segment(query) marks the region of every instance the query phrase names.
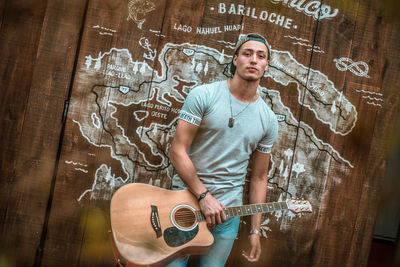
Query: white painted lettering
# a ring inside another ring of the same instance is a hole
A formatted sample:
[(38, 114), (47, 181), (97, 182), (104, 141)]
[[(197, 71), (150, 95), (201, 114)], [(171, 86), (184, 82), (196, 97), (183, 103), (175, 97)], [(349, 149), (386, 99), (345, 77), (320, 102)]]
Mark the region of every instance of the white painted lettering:
[(338, 9), (332, 9), (329, 5), (321, 4), (321, 1), (313, 1), (307, 2), (307, 0), (271, 0), (271, 2), (276, 3), (281, 3), (287, 5), (288, 7), (296, 9), (298, 12), (302, 12), (307, 15), (312, 17), (317, 20), (317, 19), (321, 20), (327, 18), (325, 19), (330, 19), (334, 17), (338, 14)]
[(226, 13), (226, 7), (225, 3), (219, 3), (219, 7), (218, 11), (221, 15), (222, 14)]
[(268, 12), (264, 10), (260, 13), (260, 19), (264, 21), (267, 20), (268, 16)]
[[(315, 14), (317, 13), (318, 15), (318, 10), (320, 6), (321, 3), (318, 1), (312, 1), (308, 3), (307, 3), (304, 8), (305, 13), (310, 14)], [(311, 7), (314, 6), (313, 10), (310, 9), (310, 7)]]
[(283, 27), (287, 29), (290, 29), (290, 27), (292, 24), (292, 19), (287, 18)]
[(284, 16), (279, 15), (278, 14), (277, 19), (275, 23), (280, 25), (281, 26), (282, 26), (285, 18)]
[(231, 4), (230, 8), (228, 12), (228, 14), (232, 14), (235, 15), (236, 13), (235, 8), (235, 4)]
[(275, 13), (271, 13), (268, 19), (269, 22), (274, 23), (275, 23), (276, 14)]
[(252, 10), (251, 17), (255, 19), (259, 18), (255, 15), (255, 13), (256, 9), (254, 7)]
[(244, 16), (244, 5), (240, 5), (239, 3), (238, 7), (238, 11), (237, 15), (240, 15)]

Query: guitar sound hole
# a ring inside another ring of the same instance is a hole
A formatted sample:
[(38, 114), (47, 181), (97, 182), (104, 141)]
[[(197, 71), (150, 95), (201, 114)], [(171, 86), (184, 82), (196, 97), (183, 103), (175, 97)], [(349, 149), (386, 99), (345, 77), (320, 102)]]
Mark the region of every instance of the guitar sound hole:
[(177, 209), (174, 214), (174, 220), (177, 225), (184, 228), (188, 228), (194, 225), (196, 221), (196, 218), (194, 212), (190, 209), (186, 207), (182, 207), (178, 209)]

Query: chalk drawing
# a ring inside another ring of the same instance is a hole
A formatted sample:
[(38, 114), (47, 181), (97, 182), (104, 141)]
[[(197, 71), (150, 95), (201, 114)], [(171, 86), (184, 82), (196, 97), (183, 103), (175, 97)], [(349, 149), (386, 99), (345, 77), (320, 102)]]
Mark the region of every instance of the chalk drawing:
[(287, 35), (286, 35), (283, 37), (288, 38), (298, 40), (298, 41), (309, 42), (309, 40), (293, 36)]
[(101, 123), (99, 118), (98, 117), (96, 113), (92, 113), (91, 115), (92, 121), (92, 123), (95, 127), (99, 129), (101, 127)]
[[(336, 103), (338, 111), (341, 115), (338, 120), (337, 116), (332, 116), (331, 107), (334, 99), (340, 97), (340, 93), (336, 88), (332, 81), (324, 74), (317, 70), (310, 69), (296, 61), (292, 55), (287, 51), (279, 51), (272, 49), (271, 58), (269, 68), (263, 77), (269, 77), (281, 84), (287, 86), (291, 83), (296, 84), (298, 92), (298, 103), (306, 107), (313, 112), (316, 118), (323, 123), (329, 125), (331, 131), (344, 136), (349, 134), (356, 125), (357, 117), (357, 112), (355, 106), (350, 103), (347, 99), (343, 97), (342, 101)], [(300, 97), (304, 95), (304, 100)]]
[(225, 44), (225, 46), (226, 48), (235, 49), (235, 45), (237, 44), (229, 42), (228, 42), (221, 40), (216, 41), (219, 43), (221, 43)]
[(270, 218), (267, 218), (261, 223), (260, 227), (261, 233), (263, 237), (267, 238), (267, 232), (271, 232), (272, 231), (270, 227), (268, 225), (270, 222)]
[(360, 77), (371, 78), (368, 74), (369, 70), (369, 68), (368, 64), (362, 61), (355, 62), (351, 59), (345, 57), (341, 57), (341, 58), (332, 60), (335, 62), (335, 63), (338, 70), (342, 71), (346, 71), (348, 70), (354, 74)]
[[(84, 105), (71, 106), (72, 121), (77, 125), (82, 136), (92, 145), (109, 149), (111, 158), (118, 160), (126, 176), (117, 178), (108, 165), (102, 164), (97, 170), (91, 188), (82, 193), (79, 200), (89, 196), (93, 199), (110, 199), (112, 191), (127, 182), (135, 182), (137, 178), (137, 169), (148, 173), (155, 172), (161, 176), (172, 177), (173, 170), (168, 157), (169, 148), (175, 131), (176, 118), (188, 92), (197, 85), (227, 78), (223, 71), (233, 58), (223, 50), (202, 45), (186, 43), (176, 44), (167, 42), (153, 59), (158, 67), (154, 69), (141, 59), (133, 58), (129, 50), (112, 48), (108, 51), (99, 51), (98, 56), (86, 55), (79, 78), (88, 83), (85, 93), (89, 90), (92, 95)], [(271, 154), (271, 169), (267, 176), (276, 184), (288, 184), (291, 175), (297, 179), (306, 179), (300, 182), (308, 187), (314, 186), (316, 177), (312, 170), (315, 159), (321, 161), (319, 179), (327, 179), (330, 159), (347, 169), (354, 166), (329, 144), (318, 138), (311, 127), (303, 122), (299, 122), (282, 100), (279, 91), (260, 86), (260, 95), (267, 103), (279, 118), (280, 134)], [(327, 125), (332, 132), (346, 136), (352, 131), (357, 120), (357, 112), (354, 106), (335, 86), (324, 73), (301, 65), (289, 52), (272, 49), (271, 65), (265, 75), (276, 82), (294, 89), (300, 96), (305, 95), (305, 100), (298, 98), (298, 104), (310, 109), (318, 120)], [(311, 192), (301, 197), (312, 200), (317, 206), (321, 200)], [(297, 195), (297, 188), (293, 185), (288, 188), (286, 194)], [(143, 48), (151, 48), (149, 43), (142, 39)], [(266, 235), (270, 221), (263, 221)], [(227, 42), (220, 41), (217, 46), (235, 44)], [(280, 213), (274, 213), (275, 218), (287, 217)], [(95, 77), (95, 83), (86, 77)], [(296, 141), (296, 150), (291, 149)], [(161, 183), (158, 179), (150, 183)], [(99, 86), (98, 79), (104, 83)], [(160, 31), (150, 30), (155, 34)], [(289, 214), (289, 219), (295, 215)], [(99, 122), (100, 128), (95, 127)]]
[(271, 2), (275, 4), (280, 3), (287, 5), (288, 7), (296, 9), (296, 11), (301, 12), (302, 12), (308, 16), (312, 16), (315, 20), (330, 19), (334, 18), (338, 13), (338, 9), (332, 9), (329, 5), (323, 4), (319, 1), (296, 0), (295, 0), (271, 0)]
[(356, 92), (369, 94), (374, 95), (383, 96), (383, 95), (382, 93), (369, 91), (356, 89)]
[(299, 163), (295, 163), (292, 168), (292, 171), (296, 173), (296, 178), (298, 178), (299, 174), (304, 172), (306, 171), (303, 164)]
[(78, 162), (70, 161), (65, 161), (66, 164), (71, 164), (75, 166), (80, 166), (87, 167), (87, 164), (83, 164)]
[(151, 45), (148, 39), (144, 37), (142, 37), (139, 41), (139, 45), (145, 49), (146, 49), (148, 53), (144, 53), (143, 57), (149, 60), (154, 61), (155, 57), (156, 57), (157, 51), (156, 49), (151, 49)]
[(84, 198), (86, 194), (90, 194), (90, 199), (103, 199), (107, 200), (110, 199), (115, 190), (124, 185), (127, 181), (122, 179), (121, 177), (115, 177), (115, 174), (112, 173), (112, 169), (105, 164), (103, 164), (96, 170), (95, 177), (95, 181), (91, 189), (87, 189), (81, 194), (77, 200), (79, 202)]
[(92, 26), (93, 29), (98, 29), (98, 34), (102, 35), (106, 35), (113, 36), (117, 31), (113, 29), (105, 27), (98, 25)]
[(128, 16), (127, 20), (133, 20), (137, 25), (139, 29), (142, 29), (143, 23), (147, 20), (144, 18), (139, 19), (139, 14), (141, 14), (145, 15), (150, 12), (154, 10), (155, 10), (155, 5), (152, 1), (148, 0), (127, 0), (128, 2)]
[[(308, 47), (309, 48), (305, 50), (307, 51), (311, 51), (319, 53), (325, 53), (319, 46), (307, 44), (308, 43), (301, 42), (297, 41), (299, 42), (294, 42), (291, 44), (302, 46)], [(304, 41), (308, 42), (308, 40), (301, 39)], [(297, 38), (293, 37), (296, 39), (299, 39)]]
[(377, 103), (371, 102), (365, 102), (368, 104), (376, 106), (382, 107), (382, 105)]
[(75, 168), (75, 170), (80, 171), (86, 173), (88, 173), (88, 170), (80, 168)]
[(383, 103), (383, 99), (382, 98), (378, 98), (367, 96), (362, 96), (362, 98), (363, 98), (375, 101), (382, 101)]

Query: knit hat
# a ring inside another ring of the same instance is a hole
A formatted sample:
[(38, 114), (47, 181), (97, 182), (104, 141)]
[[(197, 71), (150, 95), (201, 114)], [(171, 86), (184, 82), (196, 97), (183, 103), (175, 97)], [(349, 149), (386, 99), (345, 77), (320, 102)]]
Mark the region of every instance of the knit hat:
[[(250, 41), (252, 40), (261, 42), (266, 45), (268, 53), (267, 59), (270, 60), (270, 53), (271, 55), (270, 47), (267, 41), (264, 37), (259, 34), (255, 33), (250, 33), (246, 34), (240, 34), (235, 48), (234, 55), (238, 55), (237, 54), (241, 46), (248, 41)], [(230, 71), (232, 75), (233, 76), (236, 70), (236, 66), (233, 63), (233, 57), (231, 62), (230, 65)]]

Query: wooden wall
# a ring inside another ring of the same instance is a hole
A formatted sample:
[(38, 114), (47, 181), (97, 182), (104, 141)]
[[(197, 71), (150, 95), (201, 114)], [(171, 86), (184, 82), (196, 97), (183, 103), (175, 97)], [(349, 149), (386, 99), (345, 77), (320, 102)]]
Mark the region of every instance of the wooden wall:
[[(314, 213), (304, 217), (289, 212), (268, 214), (263, 217), (263, 251), (260, 263), (252, 266), (366, 266), (382, 178), (384, 174), (392, 124), (399, 102), (399, 25), (396, 13), (400, 8), (396, 1), (360, 0), (337, 0), (317, 1), (303, 0), (178, 1), (164, 0), (0, 0), (0, 7), (0, 191), (1, 238), (0, 247), (0, 262), (5, 266), (111, 266), (115, 264), (111, 251), (108, 233), (109, 225), (108, 206), (113, 192), (126, 183), (141, 182), (169, 188), (173, 169), (168, 159), (168, 149), (173, 136), (176, 116), (189, 89), (198, 84), (227, 78), (224, 70), (230, 60), (234, 44), (241, 33), (258, 32), (267, 37), (273, 51), (270, 67), (262, 82), (262, 96), (279, 118), (279, 137), (273, 150), (267, 200), (274, 201), (294, 197), (309, 199), (313, 203)], [(247, 266), (240, 255), (246, 244), (246, 218), (240, 232), (227, 266)]]

